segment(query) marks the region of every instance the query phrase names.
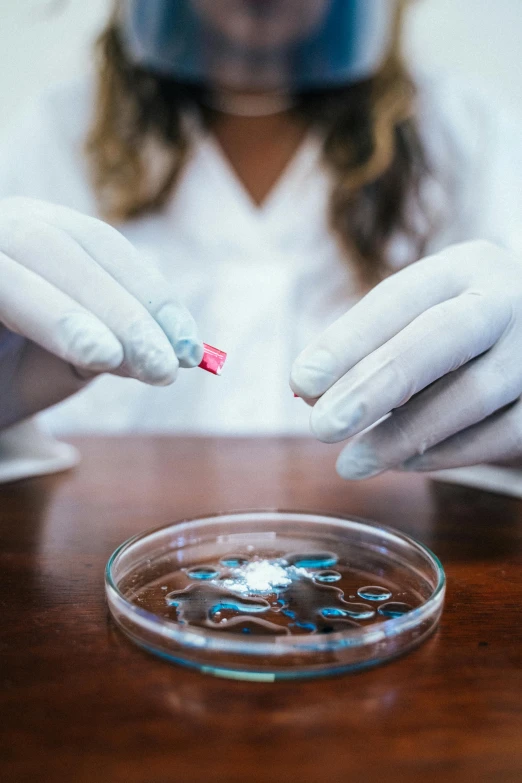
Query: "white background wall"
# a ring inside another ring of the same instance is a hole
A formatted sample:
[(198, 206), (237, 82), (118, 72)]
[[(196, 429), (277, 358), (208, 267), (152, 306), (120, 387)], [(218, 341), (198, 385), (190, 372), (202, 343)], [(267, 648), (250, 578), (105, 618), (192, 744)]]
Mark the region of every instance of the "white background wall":
[[(411, 56), (431, 67), (457, 70), (471, 80), (490, 87), (507, 102), (522, 108), (522, 0), (416, 0), (411, 11), (407, 32), (407, 49)], [(20, 104), (47, 84), (81, 72), (88, 66), (91, 42), (107, 14), (111, 0), (0, 0), (0, 129)]]

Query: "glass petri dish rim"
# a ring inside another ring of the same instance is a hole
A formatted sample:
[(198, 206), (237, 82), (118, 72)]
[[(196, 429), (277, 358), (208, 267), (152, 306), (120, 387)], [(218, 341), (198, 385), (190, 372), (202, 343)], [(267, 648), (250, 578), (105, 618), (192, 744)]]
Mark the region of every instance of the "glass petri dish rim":
[[(441, 561), (428, 547), (407, 534), (374, 521), (354, 516), (306, 510), (264, 508), (220, 512), (188, 518), (155, 527), (134, 535), (117, 547), (108, 560), (105, 571), (105, 583), (107, 596), (111, 606), (110, 593), (122, 612), (144, 629), (158, 635), (164, 640), (170, 638), (186, 648), (196, 649), (203, 648), (207, 651), (238, 653), (246, 658), (250, 655), (276, 657), (293, 650), (297, 653), (329, 651), (350, 647), (362, 647), (382, 641), (392, 636), (399, 636), (428, 619), (440, 608), (444, 598), (446, 579)], [(268, 642), (266, 635), (261, 642), (253, 638), (235, 638), (217, 631), (195, 627), (188, 628), (170, 620), (165, 620), (127, 600), (120, 591), (112, 575), (112, 567), (123, 551), (130, 548), (139, 541), (172, 527), (191, 525), (195, 529), (212, 521), (224, 522), (228, 518), (245, 520), (249, 517), (259, 520), (266, 515), (285, 517), (299, 517), (310, 522), (331, 521), (339, 523), (354, 523), (400, 541), (420, 552), (433, 567), (437, 577), (437, 583), (431, 595), (425, 602), (402, 616), (389, 619), (375, 625), (335, 632), (326, 635), (302, 636), (272, 636)]]

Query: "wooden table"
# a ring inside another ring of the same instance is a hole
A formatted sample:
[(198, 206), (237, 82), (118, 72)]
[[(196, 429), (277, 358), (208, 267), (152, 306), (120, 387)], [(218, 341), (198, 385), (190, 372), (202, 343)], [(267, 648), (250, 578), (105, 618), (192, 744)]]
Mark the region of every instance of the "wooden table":
[[(75, 472), (0, 487), (0, 665), (0, 781), (148, 783), (312, 783), (468, 781), (522, 782), (522, 502), (500, 496), (431, 482), (417, 475), (388, 474), (364, 483), (344, 483), (333, 473), (336, 449), (304, 440), (242, 440), (145, 438), (91, 439), (79, 441), (85, 460)], [(353, 675), (314, 681), (271, 684), (219, 680), (163, 662), (132, 646), (110, 622), (104, 598), (103, 569), (108, 556), (123, 539), (146, 528), (205, 511), (274, 507), (320, 510), (373, 518), (419, 537), (442, 558), (448, 577), (447, 603), (439, 631), (412, 654), (385, 666)]]

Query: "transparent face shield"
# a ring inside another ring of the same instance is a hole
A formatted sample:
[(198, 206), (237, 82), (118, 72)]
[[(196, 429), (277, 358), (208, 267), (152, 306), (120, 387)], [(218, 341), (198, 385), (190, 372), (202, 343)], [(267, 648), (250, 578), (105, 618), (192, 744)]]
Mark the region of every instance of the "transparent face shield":
[(118, 17), (127, 56), (136, 65), (176, 80), (213, 87), (249, 92), (264, 91), (294, 92), (340, 86), (370, 77), (377, 71), (389, 50), (398, 0), (121, 0), (118, 7)]

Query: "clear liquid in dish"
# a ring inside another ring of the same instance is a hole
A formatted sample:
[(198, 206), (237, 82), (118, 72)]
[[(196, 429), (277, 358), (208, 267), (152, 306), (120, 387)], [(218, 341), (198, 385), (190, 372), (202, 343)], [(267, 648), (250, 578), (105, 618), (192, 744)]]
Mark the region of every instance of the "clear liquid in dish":
[(174, 621), (181, 625), (197, 627), (224, 633), (256, 636), (271, 635), (304, 635), (327, 634), (382, 622), (406, 613), (423, 603), (422, 596), (384, 576), (355, 567), (333, 552), (287, 552), (258, 550), (254, 552), (230, 552), (217, 559), (194, 560), (189, 564), (170, 563), (170, 569), (165, 567), (165, 558), (149, 564), (147, 584), (122, 583), (121, 590), (133, 603), (163, 619)]

